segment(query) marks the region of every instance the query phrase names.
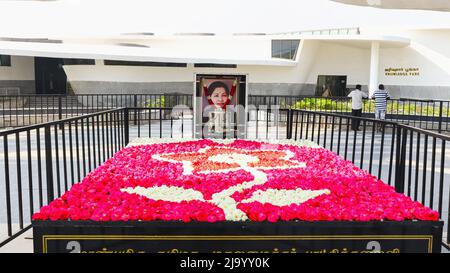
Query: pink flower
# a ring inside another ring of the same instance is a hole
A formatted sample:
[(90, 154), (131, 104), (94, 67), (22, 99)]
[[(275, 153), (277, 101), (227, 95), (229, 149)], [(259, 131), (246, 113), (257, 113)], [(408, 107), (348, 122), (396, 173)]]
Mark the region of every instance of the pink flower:
[[(334, 153), (324, 149), (275, 144), (266, 144), (254, 141), (238, 140), (226, 145), (205, 139), (190, 142), (147, 145), (124, 148), (101, 166), (94, 170), (62, 196), (41, 209), (32, 216), (32, 220), (69, 220), (120, 221), (153, 221), (157, 220), (189, 222), (193, 221), (214, 222), (226, 220), (224, 210), (213, 202), (214, 195), (232, 187), (237, 187), (245, 183), (251, 183), (255, 178), (253, 174), (239, 167), (239, 164), (214, 162), (209, 161), (209, 156), (236, 152), (259, 159), (248, 165), (265, 173), (268, 181), (235, 191), (231, 196), (237, 203), (237, 208), (246, 214), (250, 220), (275, 222), (296, 220), (311, 221), (369, 221), (390, 220), (394, 221), (415, 220), (437, 221), (440, 217), (438, 213), (399, 193), (373, 176), (339, 157)], [(252, 197), (256, 191), (281, 190), (294, 190), (298, 189), (314, 191), (328, 190), (330, 194), (322, 194), (302, 203), (279, 206), (270, 203), (244, 202)], [(122, 189), (139, 187), (148, 188), (163, 187), (176, 187), (201, 193), (203, 199), (177, 202), (151, 199), (138, 194), (126, 192)], [(186, 176), (182, 162), (162, 161), (153, 155), (163, 155), (172, 160), (190, 159), (196, 171)], [(296, 167), (289, 160), (305, 163), (306, 167)], [(293, 157), (287, 160), (283, 157), (292, 152)], [(191, 156), (202, 154), (201, 160)], [(205, 148), (211, 149), (210, 154), (203, 152)], [(276, 167), (281, 165), (288, 168), (281, 169)], [(208, 170), (217, 171), (208, 173)]]

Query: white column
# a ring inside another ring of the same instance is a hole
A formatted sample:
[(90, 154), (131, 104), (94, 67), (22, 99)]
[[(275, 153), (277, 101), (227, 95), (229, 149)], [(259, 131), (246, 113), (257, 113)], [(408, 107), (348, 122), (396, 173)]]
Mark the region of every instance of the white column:
[(373, 41), (371, 45), (371, 52), (370, 73), (369, 94), (369, 96), (371, 96), (378, 87), (379, 82), (379, 52), (380, 44), (381, 43)]

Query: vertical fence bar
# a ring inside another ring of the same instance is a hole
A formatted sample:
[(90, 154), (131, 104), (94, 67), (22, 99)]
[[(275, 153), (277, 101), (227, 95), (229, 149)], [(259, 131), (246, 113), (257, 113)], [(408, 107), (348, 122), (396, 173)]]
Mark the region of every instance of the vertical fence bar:
[[(99, 162), (105, 162), (106, 160), (106, 149), (105, 136), (105, 132), (107, 136), (107, 128), (105, 131), (105, 114), (102, 114), (101, 117), (102, 135), (102, 160)], [(99, 144), (99, 148), (100, 150), (100, 146)]]
[(87, 146), (87, 154), (88, 160), (87, 169), (87, 173), (89, 173), (91, 169), (91, 152), (90, 137), (90, 133), (89, 118), (87, 118), (86, 121), (86, 128)]
[(414, 196), (414, 200), (417, 201), (418, 201), (418, 197), (419, 181), (419, 173), (420, 147), (421, 141), (420, 143), (421, 135), (420, 133), (417, 133), (416, 152), (416, 159), (415, 180), (415, 184), (414, 189), (415, 187)]
[(61, 126), (62, 147), (63, 157), (63, 171), (64, 177), (63, 175), (64, 181), (64, 188), (66, 192), (68, 189), (68, 179), (67, 168), (66, 149), (65, 130), (65, 126), (63, 123)]
[(321, 125), (321, 114), (318, 114), (318, 125), (317, 140), (317, 144), (320, 145), (320, 141)]
[(439, 117), (438, 126), (438, 133), (441, 133), (442, 131), (443, 115), (443, 101), (440, 101), (439, 104), (439, 115), (438, 119)]
[(395, 187), (396, 191), (400, 193), (404, 193), (405, 167), (406, 154), (406, 150), (407, 136), (408, 136), (406, 128), (401, 128), (399, 127), (397, 131), (397, 148), (396, 157), (397, 155), (396, 164), (396, 170)]
[[(439, 198), (438, 211), (440, 215), (442, 215), (443, 201), (444, 182), (445, 162), (445, 155), (446, 141), (444, 140), (442, 140), (441, 149), (441, 163), (440, 170), (439, 189), (440, 187), (439, 194)], [(448, 218), (447, 221), (450, 220), (450, 218)], [(450, 199), (449, 201), (450, 204)], [(450, 194), (449, 197), (450, 198)]]
[(373, 160), (373, 156), (375, 143), (375, 124), (376, 123), (372, 122), (371, 143), (370, 150), (369, 166), (369, 170), (368, 168), (369, 173), (372, 173)]
[(118, 143), (118, 129), (117, 131), (118, 123), (117, 125), (118, 121), (117, 112), (115, 111), (113, 112), (112, 113), (112, 123), (114, 126), (114, 131), (113, 129), (114, 137), (114, 150), (113, 154), (118, 151), (119, 148)]
[(129, 108), (125, 108), (124, 111), (124, 134), (125, 146), (128, 145), (129, 141)]
[(432, 146), (432, 152), (431, 156), (432, 156), (431, 168), (431, 172), (430, 183), (431, 181), (430, 190), (430, 200), (429, 207), (433, 209), (434, 207), (434, 193), (435, 189), (434, 187), (435, 183), (434, 178), (435, 180), (435, 171), (436, 153), (436, 141), (437, 141), (436, 137), (433, 137)]
[[(380, 147), (379, 165), (378, 174), (378, 179), (381, 179), (382, 171), (383, 158), (384, 146), (385, 134), (385, 130), (382, 130), (381, 142)], [(374, 127), (378, 126), (377, 121), (374, 123)]]
[[(301, 113), (301, 119), (300, 134), (300, 139), (303, 139), (303, 130), (304, 124), (305, 114), (303, 111), (299, 113)], [(307, 132), (304, 134), (307, 135)], [(307, 138), (308, 137), (304, 138), (307, 139)], [(298, 109), (297, 111), (299, 111)]]
[(4, 135), (3, 139), (4, 141), (4, 156), (5, 180), (6, 200), (7, 221), (7, 224), (8, 236), (12, 236), (12, 221), (11, 208), (10, 183), (9, 162), (8, 141), (7, 135)]
[(47, 203), (50, 203), (53, 199), (54, 201), (54, 195), (53, 174), (53, 166), (52, 157), (51, 136), (51, 129), (50, 125), (46, 125), (45, 128), (45, 150), (46, 166), (46, 170), (47, 192)]
[(338, 143), (337, 154), (340, 155), (341, 138), (342, 124), (342, 117), (338, 117), (339, 121), (338, 132)]
[(62, 120), (63, 113), (62, 108), (62, 95), (58, 96), (58, 119), (61, 120)]
[[(346, 120), (346, 137), (345, 142), (344, 155), (344, 159), (347, 160), (348, 148), (349, 132), (349, 127), (348, 120)], [(342, 120), (342, 117), (341, 118)]]
[(54, 128), (54, 133), (55, 133), (54, 137), (55, 145), (55, 158), (56, 170), (57, 192), (57, 196), (59, 197), (61, 196), (60, 173), (59, 153), (58, 134), (58, 125), (55, 125)]
[(269, 120), (270, 118), (269, 113), (269, 109), (268, 105), (266, 105), (267, 109), (266, 107), (266, 139), (268, 139), (269, 127)]
[(162, 108), (159, 108), (159, 113), (160, 129), (160, 138), (162, 138), (162, 132), (163, 128), (162, 123)]
[(109, 127), (109, 138), (108, 142), (109, 150), (108, 148), (109, 154), (108, 152), (108, 157), (112, 157), (114, 155), (113, 138), (113, 117), (111, 112), (109, 113), (107, 113), (107, 124)]
[[(392, 176), (393, 162), (394, 149), (395, 145), (395, 141), (396, 131), (401, 129), (396, 126), (398, 125), (394, 125), (393, 128), (391, 136), (391, 143), (390, 158), (389, 169), (388, 180), (388, 184), (391, 185), (392, 185), (392, 179), (391, 181)], [(382, 124), (382, 131), (384, 132), (386, 128), (385, 124)], [(398, 160), (397, 158), (396, 160)]]
[[(84, 125), (84, 119), (80, 119), (81, 127), (81, 139), (82, 157), (83, 175), (84, 178), (86, 175), (86, 153), (85, 149), (86, 147), (85, 142)], [(80, 180), (81, 182), (81, 179)]]
[(42, 181), (42, 173), (41, 154), (40, 135), (40, 131), (38, 127), (36, 130), (37, 154), (37, 158), (38, 164), (37, 168), (38, 172), (38, 180), (39, 200), (39, 204), (41, 208), (43, 205), (43, 200)]
[(424, 155), (423, 164), (422, 189), (422, 204), (426, 203), (425, 202), (426, 188), (426, 176), (427, 172), (426, 168), (427, 168), (428, 142), (428, 135), (425, 134), (424, 145)]
[(72, 122), (69, 122), (68, 126), (69, 140), (69, 154), (70, 162), (71, 180), (71, 184), (72, 186), (75, 182), (75, 178), (74, 161), (73, 143), (72, 130)]
[(141, 135), (141, 128), (140, 119), (141, 121), (140, 117), (140, 110), (135, 110), (135, 115), (138, 115), (139, 117), (136, 118), (135, 116), (135, 126), (137, 121), (138, 137), (142, 136)]
[(324, 134), (324, 138), (323, 147), (326, 148), (327, 133), (328, 119), (328, 115), (325, 115), (325, 123)]
[(331, 151), (333, 151), (334, 138), (335, 126), (335, 116), (332, 116), (331, 133), (330, 148)]
[(18, 202), (19, 208), (18, 206), (19, 212), (19, 221), (20, 229), (23, 229), (23, 208), (22, 189), (22, 185), (21, 168), (20, 147), (20, 136), (18, 131), (15, 136), (16, 138), (16, 164), (17, 176), (18, 196)]
[(293, 110), (289, 109), (287, 111), (287, 120), (286, 135), (286, 139), (291, 139), (290, 132), (292, 128), (292, 124), (290, 120), (290, 112)]
[(78, 120), (75, 120), (74, 127), (75, 125), (75, 146), (76, 150), (77, 174), (78, 181), (77, 182), (81, 181), (80, 162), (79, 142), (78, 125)]
[(28, 180), (29, 192), (30, 212), (30, 218), (34, 211), (34, 200), (33, 195), (34, 197), (33, 188), (33, 173), (32, 169), (31, 150), (31, 141), (30, 130), (27, 130), (26, 134), (27, 138), (27, 147), (28, 167)]
[(361, 170), (363, 168), (364, 156), (365, 144), (366, 128), (366, 120), (363, 120), (363, 131), (361, 143), (361, 156), (360, 161), (361, 159), (360, 165)]
[[(97, 114), (95, 118), (94, 116), (92, 118), (92, 144), (93, 164), (93, 169), (95, 169), (97, 161), (96, 150), (96, 146), (100, 147), (99, 146), (101, 145), (96, 145), (96, 140), (95, 135), (96, 130), (95, 129), (95, 119), (96, 117), (97, 119), (97, 131), (98, 133), (98, 116)], [(99, 138), (97, 140), (99, 143)]]
[[(353, 139), (352, 156), (352, 163), (355, 164), (356, 149), (357, 141), (357, 132), (355, 129), (353, 132)], [(347, 120), (348, 124), (350, 121), (351, 120)], [(347, 128), (348, 130), (348, 127)]]
[(407, 196), (411, 196), (412, 192), (412, 185), (411, 183), (412, 179), (411, 174), (412, 176), (412, 165), (413, 147), (413, 138), (414, 134), (413, 130), (410, 131), (409, 151), (409, 155), (408, 174), (408, 187)]
[(149, 138), (151, 138), (151, 134), (152, 130), (151, 126), (152, 118), (152, 111), (154, 110), (150, 109), (149, 110), (149, 129), (148, 127), (149, 131)]

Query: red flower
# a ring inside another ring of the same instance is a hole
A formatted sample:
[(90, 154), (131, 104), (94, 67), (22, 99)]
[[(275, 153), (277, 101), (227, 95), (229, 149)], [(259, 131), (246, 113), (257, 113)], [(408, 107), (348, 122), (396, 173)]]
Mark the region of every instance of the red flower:
[[(61, 197), (52, 202), (33, 215), (32, 220), (63, 220), (132, 221), (136, 220), (149, 221), (159, 220), (188, 222), (193, 221), (215, 222), (227, 219), (229, 212), (221, 207), (218, 196), (229, 188), (235, 191), (227, 194), (236, 202), (236, 210), (241, 210), (251, 221), (289, 221), (293, 220), (318, 221), (428, 220), (435, 221), (439, 220), (438, 213), (399, 193), (373, 176), (325, 149), (261, 143), (255, 141), (237, 140), (228, 145), (218, 144), (210, 140), (200, 140), (188, 142), (136, 146), (124, 148), (101, 166), (90, 173)], [(128, 193), (123, 189), (140, 187), (145, 188), (159, 188), (164, 187), (194, 191), (203, 197), (186, 201), (170, 201), (172, 197), (152, 199), (136, 193)], [(295, 191), (299, 189), (306, 191), (329, 191), (299, 203), (282, 203), (276, 205), (262, 199), (252, 199), (257, 192), (282, 191)], [(208, 160), (213, 156), (229, 155), (235, 153), (254, 157), (244, 170), (238, 162), (226, 163)], [(182, 163), (176, 163), (169, 160), (190, 161), (194, 169), (193, 174), (183, 174), (185, 170)], [(254, 182), (255, 174), (264, 174), (268, 181)], [(209, 170), (222, 171), (218, 173), (201, 173)], [(304, 162), (306, 167), (299, 167), (298, 162)], [(159, 160), (157, 155), (170, 161)], [(248, 168), (257, 170), (251, 174)], [(292, 167), (285, 170), (278, 167)], [(288, 154), (294, 156), (286, 158)]]

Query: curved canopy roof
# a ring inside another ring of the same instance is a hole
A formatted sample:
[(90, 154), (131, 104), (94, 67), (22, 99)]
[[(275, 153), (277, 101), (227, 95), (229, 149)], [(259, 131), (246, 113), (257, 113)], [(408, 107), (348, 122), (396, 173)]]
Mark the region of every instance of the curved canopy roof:
[(393, 9), (417, 9), (424, 10), (441, 11), (445, 11), (450, 12), (450, 0), (331, 0), (333, 1), (348, 4), (355, 5), (376, 7), (380, 8)]
[(270, 49), (271, 39), (294, 39), (316, 41), (327, 43), (334, 43), (357, 48), (370, 49), (373, 41), (379, 42), (381, 48), (407, 47), (411, 43), (408, 38), (389, 36), (352, 34), (348, 35), (324, 35), (302, 34), (278, 34), (280, 35), (254, 36), (237, 36), (231, 35), (226, 37), (210, 36), (183, 36), (175, 35), (163, 37), (157, 36), (144, 37), (134, 40), (128, 40), (123, 37), (99, 40), (91, 39), (85, 41), (81, 40), (71, 40), (53, 41), (30, 39), (26, 40), (8, 39), (0, 39), (0, 54), (26, 56), (69, 58), (104, 59), (132, 61), (174, 62), (191, 63), (208, 63), (254, 65), (289, 66), (296, 66), (299, 60), (292, 60), (272, 58)]

